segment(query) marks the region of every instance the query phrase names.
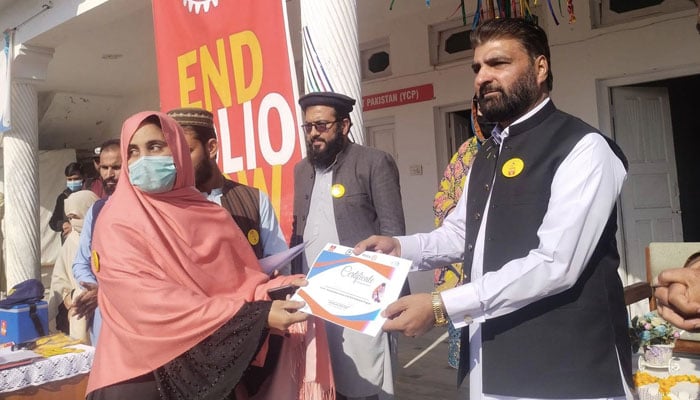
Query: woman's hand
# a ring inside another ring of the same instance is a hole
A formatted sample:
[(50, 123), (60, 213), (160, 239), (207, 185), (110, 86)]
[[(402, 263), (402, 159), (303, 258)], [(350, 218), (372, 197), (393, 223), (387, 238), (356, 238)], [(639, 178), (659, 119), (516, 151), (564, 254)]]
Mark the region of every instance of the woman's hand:
[(268, 317), (268, 327), (275, 330), (286, 331), (292, 324), (304, 321), (308, 318), (308, 314), (298, 311), (298, 310), (306, 304), (300, 301), (283, 300), (274, 300), (272, 304)]
[(308, 285), (308, 281), (304, 278), (306, 277), (302, 275), (301, 276), (296, 278), (297, 279), (292, 280), (291, 284), (295, 286), (300, 287), (306, 286)]
[(72, 226), (69, 221), (65, 221), (62, 225), (62, 233), (61, 233), (63, 237), (67, 236), (72, 230)]

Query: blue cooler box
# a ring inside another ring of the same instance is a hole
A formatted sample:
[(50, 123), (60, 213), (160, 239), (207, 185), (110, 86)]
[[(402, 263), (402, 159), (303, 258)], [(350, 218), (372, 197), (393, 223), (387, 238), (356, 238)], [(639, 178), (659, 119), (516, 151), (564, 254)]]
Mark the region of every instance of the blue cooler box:
[[(19, 304), (7, 309), (0, 308), (0, 343), (12, 342), (19, 343), (36, 339), (42, 335), (38, 332), (30, 315), (30, 305), (26, 304)], [(43, 335), (48, 335), (48, 304), (44, 301), (36, 302), (36, 312), (44, 330)]]

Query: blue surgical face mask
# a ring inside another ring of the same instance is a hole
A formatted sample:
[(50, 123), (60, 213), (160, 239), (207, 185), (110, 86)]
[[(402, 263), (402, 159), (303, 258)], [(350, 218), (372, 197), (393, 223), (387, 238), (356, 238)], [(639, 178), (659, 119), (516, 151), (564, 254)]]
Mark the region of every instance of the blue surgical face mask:
[(67, 181), (67, 188), (73, 192), (79, 191), (82, 188), (83, 180), (74, 180), (72, 181)]
[(128, 166), (129, 170), (129, 176), (131, 184), (144, 192), (153, 194), (166, 192), (171, 190), (174, 184), (176, 177), (176, 169), (172, 156), (144, 156), (139, 159)]

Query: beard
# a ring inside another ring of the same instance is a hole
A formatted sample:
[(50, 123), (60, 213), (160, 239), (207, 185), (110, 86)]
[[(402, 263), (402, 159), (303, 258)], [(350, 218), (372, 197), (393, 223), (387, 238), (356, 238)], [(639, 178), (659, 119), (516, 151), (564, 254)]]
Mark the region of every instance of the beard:
[[(480, 110), (487, 121), (496, 122), (512, 122), (527, 112), (527, 111), (535, 102), (540, 94), (536, 79), (534, 68), (532, 68), (520, 79), (513, 84), (511, 88), (505, 89), (494, 84), (493, 83), (480, 88), (478, 101)], [(483, 96), (487, 93), (492, 93), (492, 97), (486, 98)], [(494, 97), (493, 93), (499, 93)]]
[[(324, 139), (319, 136), (314, 140), (307, 139), (307, 155), (309, 160), (316, 168), (323, 169), (327, 168), (335, 162), (336, 157), (345, 147), (345, 141), (342, 132), (342, 126), (335, 129), (333, 138), (329, 140)], [(315, 148), (314, 141), (327, 143), (325, 149), (321, 150)]]
[(211, 164), (210, 160), (202, 160), (199, 164), (195, 166), (195, 186), (199, 187), (203, 185), (209, 181), (213, 175), (214, 168)]
[(476, 122), (481, 130), (481, 131), (485, 138), (488, 138), (497, 124), (497, 123), (489, 121), (484, 117), (480, 114), (477, 118)]
[(103, 190), (107, 195), (111, 195), (115, 191), (117, 183), (117, 179), (113, 177), (105, 179), (102, 180)]

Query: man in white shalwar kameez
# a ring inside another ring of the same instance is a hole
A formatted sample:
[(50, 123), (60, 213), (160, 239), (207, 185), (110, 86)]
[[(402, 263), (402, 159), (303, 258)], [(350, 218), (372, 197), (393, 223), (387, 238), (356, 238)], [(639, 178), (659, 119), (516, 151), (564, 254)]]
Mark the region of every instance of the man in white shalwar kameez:
[(457, 328), (464, 327), (460, 359), (460, 380), (470, 371), (470, 399), (631, 399), (631, 352), (622, 284), (616, 270), (620, 264), (615, 240), (616, 226), (615, 203), (626, 175), (626, 159), (617, 145), (585, 122), (556, 109), (549, 95), (553, 83), (547, 37), (542, 29), (522, 19), (499, 19), (486, 22), (473, 33), (475, 88), (483, 117), (498, 124), (475, 158), (460, 201), (441, 227), (430, 233), (399, 237), (373, 236), (357, 244), (355, 253), (367, 250), (381, 251), (413, 260), (415, 268), (431, 268), (463, 260), (469, 283), (440, 293), (407, 295), (384, 310), (389, 319), (384, 326), (385, 331), (400, 331), (409, 336), (422, 335), (434, 325), (445, 325), (449, 318)]

